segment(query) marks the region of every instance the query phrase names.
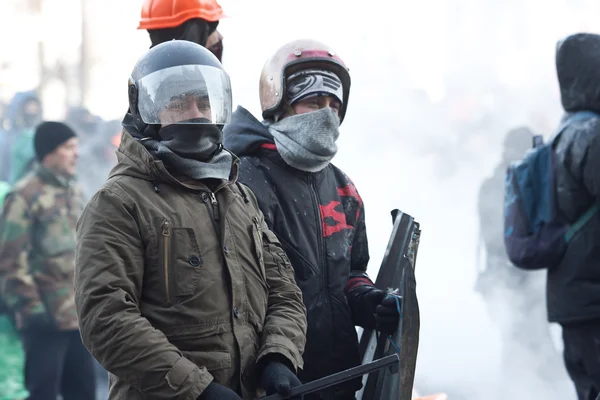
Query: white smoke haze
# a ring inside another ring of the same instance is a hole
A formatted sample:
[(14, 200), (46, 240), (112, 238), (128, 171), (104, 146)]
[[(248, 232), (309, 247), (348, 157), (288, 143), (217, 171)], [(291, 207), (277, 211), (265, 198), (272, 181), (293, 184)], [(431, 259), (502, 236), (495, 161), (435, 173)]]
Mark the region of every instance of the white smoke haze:
[[(539, 134), (550, 135), (562, 113), (555, 74), (554, 55), (556, 41), (570, 33), (595, 29), (600, 6), (596, 1), (554, 0), (493, 1), (489, 0), (442, 0), (358, 2), (343, 0), (306, 0), (299, 2), (276, 0), (220, 0), (228, 17), (218, 27), (224, 37), (224, 64), (231, 77), (235, 104), (243, 105), (259, 117), (258, 80), (263, 63), (282, 43), (299, 38), (314, 38), (333, 46), (350, 67), (352, 83), (349, 107), (339, 142), (340, 151), (334, 162), (354, 180), (365, 202), (371, 254), (370, 275), (375, 278), (391, 231), (391, 210), (396, 207), (414, 216), (423, 229), (416, 268), (421, 315), (420, 344), (416, 386), (422, 395), (445, 391), (451, 400), (486, 400), (543, 398), (561, 400), (575, 399), (575, 393), (561, 363), (557, 368), (558, 386), (550, 388), (534, 373), (507, 374), (501, 367), (501, 338), (495, 322), (512, 318), (509, 312), (491, 317), (481, 297), (473, 291), (477, 269), (476, 252), (479, 232), (476, 204), (480, 184), (499, 162), (504, 134), (514, 126), (527, 125)], [(127, 108), (126, 84), (133, 65), (150, 45), (146, 32), (137, 30), (141, 0), (87, 0), (87, 27), (91, 67), (87, 107), (106, 120), (121, 118)], [(69, 62), (77, 55), (80, 41), (78, 19), (81, 0), (45, 0), (43, 16), (24, 16), (16, 7), (17, 1), (0, 1), (0, 32), (5, 39), (0, 44), (0, 97), (7, 101), (15, 90), (29, 90), (39, 82), (35, 41), (51, 31), (52, 43), (45, 41), (50, 53)], [(47, 94), (44, 105), (53, 110), (47, 117), (62, 118), (64, 111)], [(22, 27), (44, 18), (43, 29)], [(61, 96), (76, 101), (76, 94)], [(507, 397), (505, 387), (513, 389)]]

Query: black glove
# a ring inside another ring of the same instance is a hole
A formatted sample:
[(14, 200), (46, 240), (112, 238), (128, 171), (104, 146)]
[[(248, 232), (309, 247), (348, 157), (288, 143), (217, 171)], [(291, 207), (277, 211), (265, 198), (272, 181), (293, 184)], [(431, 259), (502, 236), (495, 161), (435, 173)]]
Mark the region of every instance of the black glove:
[(376, 308), (375, 311), (376, 329), (382, 333), (391, 334), (395, 332), (398, 327), (401, 308), (400, 309), (401, 299), (397, 296), (387, 294)]
[(214, 381), (209, 384), (198, 398), (198, 400), (242, 400), (242, 398), (236, 393), (227, 387), (217, 383), (216, 384)]
[(301, 385), (301, 383), (294, 372), (283, 362), (281, 362), (283, 357), (273, 357), (266, 363), (262, 373), (260, 382), (267, 395), (271, 395), (276, 393), (284, 396), (289, 395), (292, 389), (293, 388)]
[(394, 296), (388, 295), (383, 291), (371, 285), (361, 285), (352, 289), (348, 294), (349, 299), (353, 312), (355, 324), (368, 329), (376, 329), (384, 333), (389, 334), (393, 333), (397, 328), (399, 320), (399, 316), (398, 307)]
[(52, 317), (45, 312), (39, 313), (31, 314), (23, 318), (23, 324), (22, 329), (23, 331), (38, 332), (51, 332), (56, 330), (56, 326), (54, 321)]

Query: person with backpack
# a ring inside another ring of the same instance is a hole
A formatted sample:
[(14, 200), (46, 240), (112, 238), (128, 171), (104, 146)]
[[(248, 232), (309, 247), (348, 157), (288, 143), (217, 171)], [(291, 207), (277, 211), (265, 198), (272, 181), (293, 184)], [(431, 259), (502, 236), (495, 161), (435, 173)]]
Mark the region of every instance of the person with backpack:
[(490, 317), (495, 324), (500, 334), (501, 344), (501, 373), (498, 377), (498, 390), (507, 398), (515, 397), (515, 390), (522, 395), (524, 389), (519, 385), (515, 387), (514, 382), (518, 380), (529, 382), (541, 380), (550, 387), (557, 376), (557, 372), (563, 369), (559, 355), (554, 346), (546, 318), (544, 276), (515, 268), (508, 258), (504, 246), (503, 217), (503, 193), (506, 169), (511, 164), (521, 159), (532, 146), (534, 135), (529, 128), (523, 126), (512, 129), (506, 134), (503, 144), (502, 156), (492, 175), (483, 181), (479, 192), (478, 207), (480, 234), (479, 251), (484, 250), (485, 257), (478, 257), (478, 261), (484, 264), (478, 270), (475, 288), (485, 302)]
[[(285, 44), (275, 52), (265, 64), (260, 78), (259, 93), (263, 123), (242, 107), (238, 107), (230, 124), (225, 127), (225, 146), (240, 157), (240, 180), (253, 190), (270, 229), (276, 234), (291, 262), (307, 309), (308, 328), (304, 367), (300, 374), (302, 381), (309, 382), (357, 366), (361, 363), (355, 325), (388, 333), (394, 332), (398, 325), (399, 313), (396, 301), (385, 292), (376, 288), (366, 272), (369, 255), (363, 201), (354, 184), (346, 174), (332, 164), (337, 148), (340, 124), (344, 121), (350, 94), (350, 74), (342, 58), (329, 46), (313, 40), (297, 40)], [(355, 392), (362, 387), (359, 378), (321, 395), (320, 399), (346, 400), (355, 398)]]
[(575, 386), (579, 400), (594, 400), (600, 393), (600, 212), (600, 103), (600, 35), (579, 32), (557, 43), (556, 66), (562, 104), (565, 114), (559, 127), (549, 143), (542, 145), (530, 152), (520, 164), (512, 166), (508, 171), (505, 195), (505, 245), (509, 257), (514, 264), (523, 269), (547, 269), (547, 304), (549, 321), (562, 325), (564, 346), (564, 359), (567, 370)]

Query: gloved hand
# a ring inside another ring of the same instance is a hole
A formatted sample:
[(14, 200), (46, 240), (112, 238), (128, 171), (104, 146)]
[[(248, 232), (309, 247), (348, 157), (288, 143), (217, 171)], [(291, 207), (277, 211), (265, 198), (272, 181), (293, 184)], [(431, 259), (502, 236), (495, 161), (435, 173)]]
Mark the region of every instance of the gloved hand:
[(212, 381), (206, 388), (198, 398), (198, 400), (242, 400), (242, 398), (236, 393), (227, 387)]
[(294, 372), (282, 361), (283, 357), (274, 356), (266, 362), (262, 373), (260, 382), (267, 395), (271, 395), (277, 393), (285, 396), (289, 394), (293, 388), (301, 385), (301, 383)]
[(376, 307), (375, 311), (376, 329), (382, 333), (391, 334), (395, 332), (398, 327), (401, 308), (401, 299), (397, 296), (386, 294), (380, 304)]
[(375, 329), (384, 333), (389, 334), (393, 333), (397, 328), (399, 320), (399, 316), (398, 307), (394, 296), (386, 294), (385, 292), (370, 285), (362, 285), (356, 287), (349, 293), (350, 299), (353, 305), (353, 311), (356, 324), (364, 328)]

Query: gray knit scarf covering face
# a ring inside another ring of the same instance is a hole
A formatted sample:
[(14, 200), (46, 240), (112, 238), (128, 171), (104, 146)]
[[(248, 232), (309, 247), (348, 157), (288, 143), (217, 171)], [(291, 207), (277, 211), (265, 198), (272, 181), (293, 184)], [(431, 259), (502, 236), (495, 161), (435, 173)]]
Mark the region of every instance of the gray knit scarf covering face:
[(178, 124), (161, 128), (158, 133), (161, 139), (160, 141), (145, 137), (141, 142), (154, 158), (162, 161), (168, 170), (179, 173), (193, 179), (200, 180), (210, 178), (228, 180), (230, 175), (233, 159), (232, 154), (222, 148), (222, 131), (217, 126), (208, 124)]
[(320, 171), (328, 165), (336, 154), (338, 149), (336, 143), (339, 136), (339, 130), (340, 120), (334, 111), (328, 107), (316, 111), (287, 117), (275, 123), (268, 125), (268, 129), (274, 139), (278, 151), (285, 162), (293, 168), (312, 173)]

